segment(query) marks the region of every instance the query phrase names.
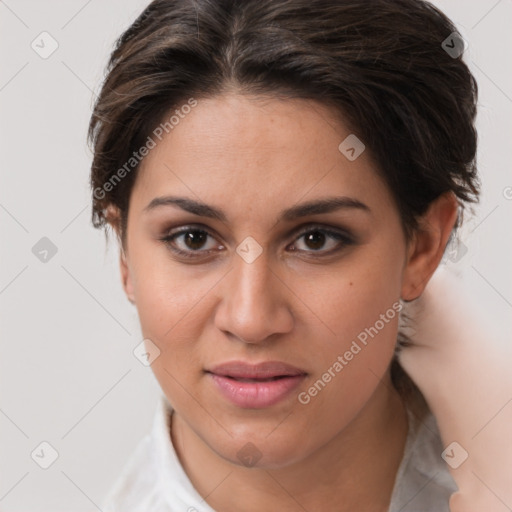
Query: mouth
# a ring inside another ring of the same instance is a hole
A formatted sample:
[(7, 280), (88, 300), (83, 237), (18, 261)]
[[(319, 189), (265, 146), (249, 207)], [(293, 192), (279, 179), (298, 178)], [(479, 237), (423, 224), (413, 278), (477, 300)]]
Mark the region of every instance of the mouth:
[(216, 389), (223, 397), (233, 404), (242, 408), (259, 409), (269, 407), (283, 401), (303, 380), (308, 373), (291, 365), (280, 362), (264, 362), (256, 365), (252, 365), (244, 362), (236, 361), (219, 365), (205, 372), (211, 379)]

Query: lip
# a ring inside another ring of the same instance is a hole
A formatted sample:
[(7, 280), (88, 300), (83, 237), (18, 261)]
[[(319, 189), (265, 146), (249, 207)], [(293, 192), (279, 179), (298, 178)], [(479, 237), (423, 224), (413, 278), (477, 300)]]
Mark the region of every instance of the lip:
[(218, 365), (206, 372), (212, 380), (218, 391), (233, 404), (239, 407), (257, 409), (269, 407), (285, 399), (303, 380), (308, 375), (305, 371), (285, 363), (274, 361), (263, 362), (258, 364), (250, 364), (240, 361), (235, 361)]

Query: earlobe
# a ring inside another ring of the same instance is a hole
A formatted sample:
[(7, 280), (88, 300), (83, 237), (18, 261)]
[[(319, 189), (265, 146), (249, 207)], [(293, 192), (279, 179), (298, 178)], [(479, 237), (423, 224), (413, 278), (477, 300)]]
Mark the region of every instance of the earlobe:
[(458, 208), (458, 200), (451, 191), (442, 195), (431, 204), (427, 211), (419, 221), (419, 225), (410, 242), (408, 248), (407, 260), (403, 276), (401, 298), (405, 301), (410, 301), (419, 297), (423, 292), (428, 282), (438, 266), (443, 256), (448, 241), (457, 220)]

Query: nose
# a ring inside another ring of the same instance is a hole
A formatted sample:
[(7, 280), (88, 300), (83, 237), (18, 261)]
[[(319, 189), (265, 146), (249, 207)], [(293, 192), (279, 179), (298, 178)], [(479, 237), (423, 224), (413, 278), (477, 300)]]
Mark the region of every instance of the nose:
[(288, 300), (291, 293), (289, 289), (270, 267), (264, 252), (254, 261), (249, 263), (239, 256), (235, 255), (232, 269), (223, 281), (222, 290), (222, 299), (216, 311), (215, 322), (217, 328), (248, 344), (259, 344), (264, 342), (273, 335), (286, 333), (291, 331), (293, 327), (293, 317)]

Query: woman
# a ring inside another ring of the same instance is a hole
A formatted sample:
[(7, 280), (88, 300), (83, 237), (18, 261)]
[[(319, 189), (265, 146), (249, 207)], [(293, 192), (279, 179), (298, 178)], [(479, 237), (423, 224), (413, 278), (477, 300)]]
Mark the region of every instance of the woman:
[(118, 40), (89, 126), (94, 153), (91, 176), (94, 226), (112, 226), (121, 246), (120, 265), (125, 293), (138, 310), (144, 341), (141, 357), (150, 365), (164, 393), (152, 434), (143, 441), (110, 495), (103, 510), (190, 511), (332, 510), (349, 511), (446, 510), (457, 485), (440, 455), (444, 448), (431, 410), (399, 362), (399, 349), (408, 342), (398, 323), (405, 303), (419, 299), (436, 269), (466, 203), (477, 201), (475, 112), (478, 86), (462, 59), (463, 45), (451, 21), (428, 3), (415, 0), (340, 1), (234, 0), (155, 0)]

